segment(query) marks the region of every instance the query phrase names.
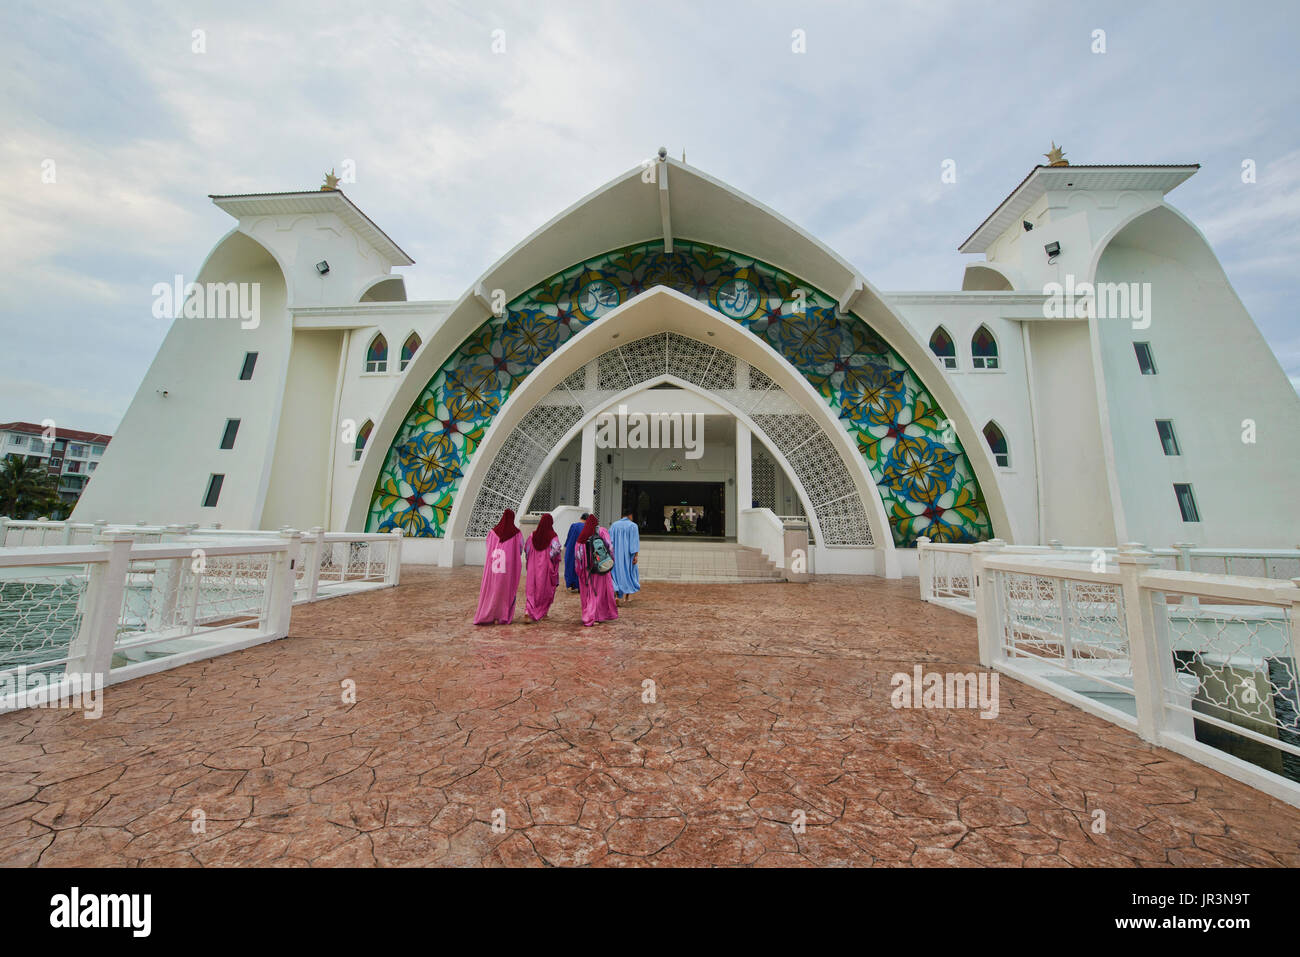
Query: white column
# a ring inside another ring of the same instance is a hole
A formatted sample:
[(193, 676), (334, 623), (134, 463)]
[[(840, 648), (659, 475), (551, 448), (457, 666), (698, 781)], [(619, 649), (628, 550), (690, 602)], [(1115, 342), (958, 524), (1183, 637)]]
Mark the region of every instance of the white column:
[(596, 510), (594, 498), (597, 461), (596, 430), (595, 419), (584, 425), (582, 434), (578, 505), (583, 511), (592, 512)]
[(739, 518), (741, 513), (752, 507), (753, 498), (752, 479), (752, 433), (738, 417), (735, 422), (736, 428), (735, 439), (736, 493), (737, 529), (739, 529)]

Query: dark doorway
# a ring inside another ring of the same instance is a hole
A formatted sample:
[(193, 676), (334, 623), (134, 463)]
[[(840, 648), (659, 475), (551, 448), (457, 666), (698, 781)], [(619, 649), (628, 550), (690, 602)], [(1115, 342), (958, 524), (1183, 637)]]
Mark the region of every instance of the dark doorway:
[(720, 482), (659, 482), (627, 481), (623, 483), (623, 515), (632, 512), (642, 535), (674, 536), (723, 537), (726, 529), (724, 484)]

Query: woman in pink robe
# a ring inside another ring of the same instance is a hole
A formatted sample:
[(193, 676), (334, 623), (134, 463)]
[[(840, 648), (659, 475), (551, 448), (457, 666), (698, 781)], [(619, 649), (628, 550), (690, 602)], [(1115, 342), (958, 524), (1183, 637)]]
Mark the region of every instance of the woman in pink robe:
[(618, 619), (618, 613), (614, 589), (610, 574), (593, 574), (588, 570), (587, 541), (594, 535), (599, 534), (613, 555), (612, 545), (608, 532), (598, 525), (596, 515), (588, 517), (576, 541), (575, 550), (575, 564), (578, 576), (583, 626), (590, 626), (598, 622)]
[(548, 513), (542, 515), (537, 528), (533, 534), (525, 539), (526, 577), (526, 618), (533, 622), (539, 621), (546, 616), (553, 602), (559, 581), (559, 568), (562, 555), (562, 547), (553, 528), (553, 516)]
[(514, 523), (514, 511), (506, 508), (501, 519), (487, 536), (485, 561), (478, 605), (474, 621), (475, 625), (512, 623), (521, 572), (522, 537), (519, 529)]

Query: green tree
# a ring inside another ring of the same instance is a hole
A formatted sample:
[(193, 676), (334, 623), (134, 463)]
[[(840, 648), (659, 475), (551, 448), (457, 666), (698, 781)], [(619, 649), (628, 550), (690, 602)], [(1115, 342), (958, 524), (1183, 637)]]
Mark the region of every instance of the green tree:
[(11, 454), (6, 456), (0, 467), (0, 514), (19, 519), (46, 515), (56, 511), (61, 512), (62, 503), (58, 493), (58, 482), (57, 478), (28, 463), (24, 457)]

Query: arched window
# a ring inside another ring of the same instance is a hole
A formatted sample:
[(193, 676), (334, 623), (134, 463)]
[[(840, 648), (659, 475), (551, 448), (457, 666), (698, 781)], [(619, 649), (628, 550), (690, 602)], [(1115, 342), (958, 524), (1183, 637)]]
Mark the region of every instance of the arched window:
[(998, 350), (996, 339), (986, 326), (981, 325), (973, 335), (971, 344), (972, 356), (972, 366), (976, 369), (999, 369)]
[(1002, 431), (994, 422), (990, 421), (983, 427), (983, 434), (997, 465), (1004, 468), (1009, 467), (1009, 451), (1007, 442)]
[(413, 331), (405, 341), (401, 349), (399, 367), (399, 372), (404, 372), (421, 344), (420, 337)]
[(365, 368), (366, 373), (382, 373), (387, 371), (388, 343), (381, 332), (375, 336), (368, 347)]
[(359, 429), (357, 433), (354, 445), (353, 458), (354, 462), (359, 461), (362, 456), (365, 446), (373, 429), (373, 424), (371, 420), (366, 420)]
[(941, 365), (946, 369), (953, 370), (957, 368), (957, 361), (955, 344), (945, 327), (939, 326), (932, 335), (929, 342), (931, 351), (939, 360)]

